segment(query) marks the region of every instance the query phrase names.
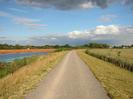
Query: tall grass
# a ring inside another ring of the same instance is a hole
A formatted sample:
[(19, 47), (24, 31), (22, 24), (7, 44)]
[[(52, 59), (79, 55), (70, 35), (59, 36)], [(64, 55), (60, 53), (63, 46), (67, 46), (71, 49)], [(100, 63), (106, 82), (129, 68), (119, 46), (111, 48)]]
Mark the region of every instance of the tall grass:
[[(124, 51), (122, 49), (121, 50), (118, 50), (116, 51), (116, 49), (111, 49), (110, 51), (109, 49), (95, 49), (93, 50), (93, 49), (88, 49), (88, 50), (86, 50), (86, 53), (92, 56), (97, 57), (98, 58), (108, 62), (110, 62), (120, 67), (129, 70), (129, 71), (133, 71), (133, 61), (131, 61), (132, 58), (131, 57), (127, 57), (126, 54), (124, 54), (123, 56), (121, 56), (122, 53), (128, 53), (129, 54), (129, 52), (130, 52), (131, 55), (132, 53), (129, 51), (128, 50), (131, 50), (131, 49), (127, 49), (127, 51), (125, 51), (125, 48)], [(113, 51), (115, 51), (113, 52)], [(115, 52), (115, 54), (114, 53)], [(133, 51), (133, 50), (132, 50)], [(125, 55), (125, 56), (124, 55)], [(129, 59), (129, 60), (128, 59)]]
[(16, 71), (12, 74), (10, 74), (5, 77), (0, 79), (0, 99), (24, 99), (24, 95), (30, 90), (36, 87), (41, 80), (42, 79), (43, 79), (46, 74), (53, 68), (55, 64), (59, 62), (62, 58), (66, 52), (57, 52), (55, 53), (51, 53), (47, 55), (39, 56), (36, 62), (32, 63), (28, 65), (24, 66)]
[(1, 61), (0, 66), (0, 78), (1, 78), (9, 74), (14, 72), (20, 68), (35, 61), (36, 61), (39, 56), (30, 56), (32, 57), (28, 57), (21, 59), (15, 59), (13, 62), (3, 63)]

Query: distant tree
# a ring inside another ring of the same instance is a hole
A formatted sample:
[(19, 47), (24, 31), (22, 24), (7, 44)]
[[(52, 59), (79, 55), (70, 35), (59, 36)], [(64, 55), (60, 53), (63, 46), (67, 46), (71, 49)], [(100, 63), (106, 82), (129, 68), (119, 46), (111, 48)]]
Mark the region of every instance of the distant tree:
[(100, 43), (89, 43), (88, 47), (93, 48), (109, 48), (110, 46), (108, 44)]
[(24, 48), (18, 44), (16, 44), (15, 47), (15, 49), (19, 49)]
[(89, 45), (88, 44), (84, 44), (83, 47), (88, 47)]
[(49, 48), (50, 46), (49, 45), (45, 45), (45, 46), (42, 47), (44, 48)]
[(52, 46), (55, 48), (59, 48), (61, 46), (57, 45)]
[(68, 44), (64, 44), (66, 45), (64, 45), (62, 46), (66, 48), (70, 48), (72, 47)]

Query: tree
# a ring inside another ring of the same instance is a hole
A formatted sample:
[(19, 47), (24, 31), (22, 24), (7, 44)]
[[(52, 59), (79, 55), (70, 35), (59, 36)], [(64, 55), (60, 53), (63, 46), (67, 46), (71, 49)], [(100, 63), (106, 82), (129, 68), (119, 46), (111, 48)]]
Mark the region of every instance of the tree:
[(89, 43), (88, 47), (93, 48), (109, 48), (109, 45), (108, 44), (100, 43)]

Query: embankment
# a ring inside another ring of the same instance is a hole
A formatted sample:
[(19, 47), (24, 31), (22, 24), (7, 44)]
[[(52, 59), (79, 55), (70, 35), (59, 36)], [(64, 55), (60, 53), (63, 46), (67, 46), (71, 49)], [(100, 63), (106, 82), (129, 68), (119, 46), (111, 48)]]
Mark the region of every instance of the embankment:
[(62, 52), (64, 51), (60, 52), (57, 52), (51, 53), (47, 55), (41, 56), (36, 61), (31, 64), (24, 66), (13, 73), (8, 75), (5, 77), (1, 79), (0, 80), (0, 99), (23, 99), (25, 94), (31, 89), (32, 89), (37, 86), (41, 79), (52, 69), (55, 65), (56, 64), (62, 59), (66, 52)]

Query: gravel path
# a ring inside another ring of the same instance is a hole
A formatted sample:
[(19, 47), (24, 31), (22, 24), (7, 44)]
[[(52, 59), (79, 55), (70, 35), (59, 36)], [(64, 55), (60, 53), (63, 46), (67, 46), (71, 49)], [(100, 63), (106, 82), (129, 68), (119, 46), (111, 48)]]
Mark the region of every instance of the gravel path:
[(106, 92), (105, 91), (98, 81), (86, 65), (79, 57), (75, 51), (70, 51), (54, 69), (41, 81), (39, 86), (28, 94), (26, 97), (26, 99), (109, 99)]

